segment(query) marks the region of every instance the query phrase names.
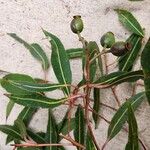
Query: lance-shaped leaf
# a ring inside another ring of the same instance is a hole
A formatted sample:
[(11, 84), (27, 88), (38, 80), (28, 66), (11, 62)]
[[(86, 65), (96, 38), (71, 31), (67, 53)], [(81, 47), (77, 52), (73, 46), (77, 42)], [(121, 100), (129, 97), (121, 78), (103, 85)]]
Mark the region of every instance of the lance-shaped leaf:
[(19, 86), (16, 86), (12, 83), (17, 82), (22, 82), (35, 83), (34, 78), (33, 80), (30, 76), (22, 74), (9, 74), (4, 77), (3, 78), (1, 82), (2, 87), (8, 92), (14, 94), (21, 95), (30, 94), (31, 92), (18, 87)]
[(115, 9), (115, 10), (117, 13), (120, 21), (124, 26), (125, 27), (130, 31), (131, 31), (131, 32), (143, 37), (144, 35), (143, 29), (142, 28), (136, 19), (129, 11), (121, 9)]
[[(20, 120), (24, 122), (22, 123), (24, 123), (26, 127), (28, 126), (34, 114), (37, 110), (36, 108), (24, 107), (24, 108), (19, 114), (16, 120)], [(6, 140), (6, 144), (7, 144), (14, 140), (14, 138), (9, 135), (8, 135)]]
[(86, 150), (96, 150), (96, 148), (91, 136), (90, 136), (89, 132), (87, 132), (86, 141)]
[(90, 55), (89, 59), (92, 60), (93, 60), (90, 65), (90, 80), (93, 81), (95, 77), (96, 73), (97, 66), (96, 59), (92, 59), (94, 58), (96, 53), (99, 48), (96, 42), (92, 41), (89, 42), (87, 47), (90, 53), (89, 55)]
[(22, 135), (19, 133), (18, 128), (14, 127), (15, 126), (5, 125), (0, 125), (0, 131), (8, 135), (9, 135), (15, 139), (23, 140), (22, 139)]
[(24, 108), (19, 114), (17, 118), (23, 121), (26, 126), (28, 126), (28, 125), (30, 122), (33, 116), (36, 112), (37, 110), (37, 108), (28, 107), (24, 107)]
[(126, 146), (125, 150), (139, 150), (139, 146), (138, 133), (138, 128), (136, 119), (132, 108), (131, 103), (129, 103), (128, 106), (128, 119), (129, 129), (128, 142)]
[(21, 119), (16, 119), (14, 123), (14, 126), (18, 128), (19, 129), (19, 133), (20, 133), (23, 139), (27, 136), (26, 127), (24, 123)]
[(132, 34), (127, 40), (126, 42), (132, 45), (130, 46), (132, 47), (130, 51), (125, 55), (120, 57), (119, 60), (119, 70), (125, 71), (129, 71), (133, 69), (132, 68), (135, 62), (139, 55), (140, 50), (142, 45), (142, 37), (139, 36), (135, 34)]
[(64, 103), (67, 99), (68, 98), (58, 99), (53, 99), (40, 95), (36, 94), (38, 95), (23, 95), (25, 96), (21, 95), (9, 95), (7, 94), (6, 96), (16, 103), (17, 103), (21, 105), (35, 108), (53, 108), (58, 106)]
[[(52, 66), (56, 76), (60, 84), (66, 84), (64, 85), (71, 84), (72, 79), (72, 75), (70, 66), (69, 59), (67, 56), (67, 54), (63, 45), (61, 41), (54, 35), (44, 30), (43, 31), (45, 35), (49, 40), (51, 44), (52, 49), (51, 60)], [(70, 91), (70, 89), (71, 88), (67, 87), (65, 88), (64, 88), (67, 95), (69, 95)]]
[(6, 139), (6, 145), (13, 141), (15, 139), (9, 135), (8, 135)]
[(6, 112), (6, 121), (9, 116), (15, 104), (14, 102), (10, 100), (7, 105)]
[(27, 131), (28, 136), (36, 142), (40, 144), (42, 144), (46, 143), (45, 137), (41, 136), (41, 134), (35, 132), (31, 129), (28, 128)]
[(46, 70), (49, 68), (49, 61), (44, 51), (41, 47), (41, 46), (36, 43), (30, 44), (25, 41), (19, 37), (14, 33), (8, 33), (8, 35), (9, 35), (17, 41), (25, 46), (30, 52), (34, 58), (41, 62), (42, 66), (43, 69)]
[(98, 116), (100, 109), (100, 89), (96, 88), (94, 88), (93, 90), (94, 94), (93, 92), (94, 99), (93, 110), (94, 110), (92, 114), (94, 122), (95, 122), (95, 130), (98, 126), (99, 120), (99, 114)]
[[(49, 143), (57, 143), (58, 135), (57, 131), (57, 127), (56, 120), (55, 120), (53, 115), (50, 109), (49, 108), (48, 114), (48, 118), (47, 131), (45, 137), (45, 138), (48, 144)], [(57, 150), (57, 146), (49, 146), (51, 147), (46, 147), (45, 150)]]
[[(77, 142), (83, 145), (85, 144), (85, 121), (83, 107), (82, 109), (81, 105), (79, 105), (75, 114), (75, 126), (74, 133), (74, 137), (76, 141)], [(77, 147), (78, 149), (79, 150), (81, 149)]]
[(17, 150), (42, 150), (40, 148), (32, 147), (19, 147), (21, 148), (17, 148)]
[[(60, 122), (60, 123), (58, 124), (58, 129), (59, 129), (58, 131), (58, 133), (62, 133), (63, 135), (67, 135), (68, 134), (68, 122), (67, 122), (64, 124), (64, 122), (63, 122), (64, 120)], [(71, 118), (71, 120), (70, 120), (70, 132), (75, 129), (75, 118)], [(59, 137), (58, 141), (61, 141), (62, 137)], [(63, 125), (63, 128), (62, 128), (62, 125)], [(60, 130), (60, 129), (62, 129)], [(63, 124), (64, 124), (64, 125)]]
[(68, 86), (70, 85), (58, 84), (54, 84), (38, 83), (33, 83), (18, 81), (5, 81), (5, 83), (8, 82), (13, 86), (19, 89), (24, 90), (24, 92), (26, 91), (27, 93), (31, 92), (29, 93), (33, 92), (31, 93), (41, 92), (45, 92), (54, 91), (52, 90), (60, 89), (64, 87)]
[(144, 75), (144, 80), (145, 88), (147, 99), (150, 105), (150, 64), (149, 66), (150, 62), (150, 37), (146, 44), (142, 52), (141, 59), (141, 64), (143, 69)]
[(129, 99), (121, 106), (113, 117), (109, 126), (108, 131), (108, 140), (110, 140), (116, 136), (122, 128), (125, 122), (127, 121), (128, 117), (127, 118), (128, 114), (128, 101), (130, 102), (133, 110), (135, 111), (140, 105), (145, 97), (145, 92), (140, 92), (142, 93), (139, 93)]
[(137, 70), (139, 71), (127, 72), (117, 72), (111, 73), (107, 75), (100, 77), (95, 83), (94, 81), (95, 85), (100, 86), (102, 85), (104, 89), (105, 88), (115, 85), (120, 84), (126, 82), (134, 82), (140, 79), (143, 79), (144, 78), (143, 71), (141, 70)]
[(80, 58), (82, 58), (83, 52), (83, 48), (70, 48), (72, 49), (67, 49), (66, 52), (69, 59)]

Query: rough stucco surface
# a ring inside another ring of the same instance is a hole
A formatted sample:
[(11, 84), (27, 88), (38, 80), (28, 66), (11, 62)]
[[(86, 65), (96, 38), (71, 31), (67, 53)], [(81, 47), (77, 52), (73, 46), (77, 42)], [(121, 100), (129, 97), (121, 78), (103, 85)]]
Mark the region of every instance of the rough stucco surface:
[[(31, 75), (34, 77), (38, 77), (43, 78), (42, 70), (40, 65), (37, 61), (33, 59), (29, 52), (22, 46), (6, 35), (7, 32), (14, 32), (29, 42), (38, 42), (42, 44), (48, 54), (50, 54), (49, 44), (44, 38), (41, 28), (42, 27), (55, 34), (62, 40), (66, 48), (81, 46), (76, 36), (71, 33), (69, 25), (73, 15), (80, 14), (84, 20), (85, 28), (83, 35), (85, 37), (89, 40), (95, 40), (99, 43), (100, 36), (107, 31), (111, 31), (115, 33), (118, 40), (125, 40), (130, 34), (119, 24), (117, 16), (113, 10), (115, 8), (126, 8), (134, 13), (134, 14), (142, 25), (146, 30), (146, 38), (150, 35), (150, 0), (144, 0), (144, 2), (130, 2), (126, 0), (122, 1), (122, 0), (55, 0), (0, 0), (0, 69), (15, 73), (23, 73)], [(150, 110), (148, 105), (145, 101), (136, 113), (139, 124), (139, 131), (141, 137), (147, 146), (150, 150), (150, 122), (149, 118), (150, 114)], [(127, 142), (127, 134), (121, 131), (116, 138), (111, 141), (106, 148), (106, 150), (123, 150), (126, 142)], [(47, 110), (40, 110), (38, 114), (34, 118), (31, 124), (32, 127), (36, 127), (40, 131), (46, 128), (47, 114)], [(108, 123), (107, 125), (102, 119), (101, 124), (95, 133), (99, 144), (102, 145), (106, 139)], [(0, 92), (0, 124), (5, 124), (5, 113), (8, 100), (2, 95), (5, 91), (1, 89)], [(80, 61), (76, 60), (71, 62), (72, 70), (75, 69), (73, 76), (75, 83), (81, 79), (81, 72)], [(131, 90), (128, 84), (117, 87), (118, 94), (122, 101), (131, 95)], [(110, 90), (105, 91), (107, 92), (103, 92), (103, 102), (108, 103), (116, 108), (116, 104)], [(13, 123), (13, 121), (20, 111), (22, 107), (16, 105), (8, 120), (8, 123)], [(12, 148), (8, 146), (5, 146), (5, 141), (6, 135), (0, 133), (0, 150), (11, 150)], [(110, 120), (114, 112), (108, 110), (102, 109), (102, 114)], [(50, 74), (48, 78), (52, 81), (56, 81), (51, 68), (49, 71)], [(59, 118), (62, 111), (61, 107), (55, 115)], [(109, 56), (111, 62), (114, 57)], [(68, 149), (72, 150), (75, 148), (70, 148)], [(111, 72), (114, 69), (110, 68)]]

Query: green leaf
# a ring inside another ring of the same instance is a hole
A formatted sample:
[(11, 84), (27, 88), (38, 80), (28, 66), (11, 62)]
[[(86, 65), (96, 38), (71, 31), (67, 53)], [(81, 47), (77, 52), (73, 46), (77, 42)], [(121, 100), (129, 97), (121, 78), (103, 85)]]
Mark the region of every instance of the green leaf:
[(143, 69), (144, 75), (144, 82), (145, 88), (147, 99), (150, 105), (150, 66), (149, 68), (150, 60), (150, 37), (146, 44), (142, 52), (141, 59), (141, 64)]
[[(99, 48), (96, 42), (92, 41), (89, 42), (87, 47), (90, 53), (90, 59), (91, 61), (94, 57), (96, 53)], [(92, 61), (90, 65), (90, 81), (93, 81), (95, 78), (97, 66), (96, 61), (96, 59)]]
[(144, 37), (144, 33), (142, 28), (136, 19), (129, 11), (121, 9), (115, 9), (116, 13), (117, 12), (119, 19), (119, 20), (124, 26), (125, 27), (130, 31), (133, 33), (134, 33), (140, 36)]
[[(75, 114), (75, 124), (74, 135), (75, 141), (83, 145), (85, 144), (85, 121), (83, 109), (81, 106), (82, 105), (79, 105)], [(78, 150), (80, 150), (82, 149), (77, 147)]]
[(27, 136), (26, 127), (24, 123), (21, 119), (17, 118), (19, 119), (16, 119), (14, 123), (16, 125), (14, 126), (18, 128), (23, 139)]
[[(58, 133), (62, 133), (63, 135), (67, 135), (68, 133), (68, 121), (64, 126), (63, 124), (63, 128), (61, 128), (63, 123), (62, 120), (58, 125), (58, 129), (59, 129)], [(70, 125), (70, 131), (74, 130), (75, 128), (75, 118), (71, 118)], [(62, 139), (60, 136), (59, 141)], [(60, 131), (60, 129), (61, 129), (61, 130)]]
[(6, 139), (6, 145), (13, 141), (15, 139), (9, 135), (8, 135)]
[[(57, 143), (58, 136), (57, 131), (57, 127), (56, 120), (55, 120), (53, 115), (50, 109), (49, 108), (48, 114), (48, 118), (47, 131), (45, 137), (45, 138), (48, 144), (49, 143)], [(46, 149), (44, 150), (57, 150), (57, 147), (55, 146), (49, 146), (51, 147), (46, 147)]]
[(19, 113), (18, 118), (19, 119), (23, 121), (26, 126), (28, 126), (28, 125), (30, 122), (33, 116), (37, 110), (36, 108), (28, 107), (24, 107), (24, 109)]
[(67, 49), (66, 52), (69, 59), (80, 58), (82, 58), (83, 52), (83, 48), (70, 48), (72, 49)]
[(15, 86), (13, 83), (18, 82), (22, 82), (35, 83), (34, 78), (33, 80), (30, 76), (22, 74), (9, 74), (4, 77), (3, 78), (1, 82), (2, 87), (8, 92), (13, 94), (20, 95), (31, 94), (31, 92), (29, 91), (27, 91), (18, 87), (19, 86)]
[(127, 40), (126, 42), (130, 44), (131, 44), (132, 48), (126, 55), (120, 57), (119, 60), (119, 70), (124, 71), (128, 71), (132, 70), (132, 68), (135, 62), (139, 55), (140, 50), (142, 45), (142, 37), (139, 36), (135, 34), (132, 34)]
[(42, 144), (46, 143), (46, 142), (45, 138), (38, 133), (36, 133), (31, 129), (27, 129), (27, 133), (30, 138), (31, 138), (36, 142), (40, 144)]
[(65, 115), (62, 120), (58, 125), (58, 133), (61, 133), (64, 127), (67, 126), (68, 128), (68, 123), (67, 125), (68, 121), (68, 117), (69, 109), (68, 109)]
[(19, 95), (5, 95), (8, 97), (16, 103), (20, 104), (21, 105), (30, 107), (35, 108), (40, 108), (38, 107), (45, 108), (51, 108), (56, 107), (64, 103), (67, 99), (67, 98), (60, 99), (56, 100), (58, 99), (53, 99), (40, 95), (23, 95), (25, 96)]
[(93, 141), (88, 131), (86, 139), (86, 150), (97, 150)]
[(129, 129), (128, 142), (126, 146), (125, 150), (139, 150), (139, 146), (138, 133), (138, 128), (136, 119), (132, 108), (131, 103), (129, 103), (128, 106), (128, 119)]
[(36, 43), (30, 44), (25, 41), (19, 37), (14, 33), (8, 33), (9, 37), (10, 36), (17, 41), (25, 46), (30, 52), (34, 58), (41, 62), (43, 69), (46, 70), (49, 68), (49, 61), (44, 51), (41, 47), (39, 47), (41, 46)]
[(95, 123), (95, 129), (99, 128), (98, 127), (99, 119), (99, 114), (98, 116), (100, 109), (100, 89), (95, 88), (93, 89), (94, 91), (93, 90), (94, 94), (93, 92), (94, 97), (94, 101), (93, 108), (94, 112), (92, 113), (93, 119)]
[(132, 107), (134, 111), (139, 107), (145, 97), (145, 92), (140, 92), (142, 93), (139, 93), (129, 99), (121, 106), (113, 117), (109, 126), (108, 131), (108, 140), (110, 140), (116, 136), (122, 128), (125, 122), (127, 121), (128, 117), (127, 118), (128, 114), (128, 101), (130, 102)]
[[(51, 60), (52, 66), (56, 76), (60, 84), (71, 84), (72, 79), (72, 75), (70, 66), (69, 59), (67, 56), (67, 54), (63, 45), (59, 39), (54, 35), (44, 30), (43, 31), (45, 35), (49, 40), (51, 44), (52, 49)], [(70, 91), (70, 89), (71, 88), (67, 87), (65, 89), (66, 94), (69, 95)]]
[(9, 116), (15, 104), (14, 102), (10, 100), (7, 105), (6, 112), (6, 121)]
[[(19, 114), (16, 120), (19, 120), (24, 121), (22, 122), (26, 125), (24, 126), (28, 126), (34, 114), (37, 110), (38, 109), (28, 107), (24, 107), (24, 108)], [(6, 144), (10, 143), (11, 141), (16, 140), (14, 138), (9, 135), (7, 137)]]
[(95, 85), (99, 86), (104, 85), (102, 86), (106, 88), (108, 87), (119, 84), (126, 82), (134, 82), (140, 79), (143, 79), (144, 78), (143, 71), (141, 70), (137, 70), (139, 71), (127, 72), (117, 72), (111, 73), (107, 75), (101, 77), (95, 82), (93, 83), (97, 83)]
[(36, 43), (35, 43), (31, 44), (31, 45), (34, 50), (35, 51), (31, 50), (33, 51), (30, 51), (33, 56), (38, 60), (41, 62), (43, 70), (48, 70), (49, 66), (49, 60), (44, 51), (41, 47), (41, 46)]
[[(17, 88), (31, 93), (32, 91), (32, 93), (41, 92), (47, 92), (52, 91), (58, 89), (60, 89), (69, 85), (59, 84), (52, 84), (38, 83), (20, 82), (22, 81), (12, 81), (11, 80), (11, 85)], [(10, 84), (10, 81), (8, 81), (9, 82)]]
[(22, 139), (22, 137), (17, 128), (13, 126), (7, 125), (0, 125), (0, 131), (8, 135), (9, 135), (15, 139), (23, 140)]

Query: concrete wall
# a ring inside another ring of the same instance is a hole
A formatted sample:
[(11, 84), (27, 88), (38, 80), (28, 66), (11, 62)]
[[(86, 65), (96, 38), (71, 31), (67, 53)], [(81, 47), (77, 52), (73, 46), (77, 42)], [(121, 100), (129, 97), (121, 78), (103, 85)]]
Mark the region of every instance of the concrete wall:
[[(84, 20), (85, 28), (83, 35), (88, 40), (96, 40), (98, 43), (102, 34), (108, 31), (114, 32), (118, 40), (125, 40), (130, 34), (119, 24), (117, 16), (113, 10), (115, 8), (126, 8), (134, 13), (134, 14), (142, 25), (146, 30), (146, 37), (150, 36), (150, 0), (145, 0), (142, 2), (130, 2), (126, 0), (63, 0), (0, 0), (0, 69), (15, 73), (23, 73), (31, 75), (34, 77), (39, 77), (43, 78), (42, 70), (40, 65), (37, 61), (33, 59), (29, 52), (22, 46), (6, 35), (7, 32), (14, 32), (29, 42), (38, 42), (42, 44), (48, 54), (50, 54), (49, 45), (47, 41), (43, 38), (44, 36), (41, 30), (42, 27), (55, 34), (62, 40), (66, 48), (81, 46), (75, 34), (70, 31), (70, 22), (73, 15), (80, 14)], [(149, 121), (150, 111), (149, 107), (145, 101), (137, 113), (137, 117), (139, 124), (139, 129), (141, 137), (150, 150), (150, 134), (149, 130), (150, 126), (150, 119)], [(125, 144), (127, 141), (127, 133), (121, 132), (115, 139), (110, 142), (106, 148), (106, 150), (120, 150), (124, 149)], [(38, 114), (34, 118), (31, 125), (41, 130), (46, 128), (46, 122), (47, 118), (45, 114), (47, 114), (46, 110), (40, 110)], [(101, 119), (101, 124), (95, 133), (99, 144), (102, 145), (106, 138), (108, 125)], [(5, 113), (8, 100), (2, 95), (5, 91), (1, 89), (0, 92), (0, 124), (5, 124)], [(77, 70), (73, 74), (76, 84), (81, 78), (81, 67), (78, 65), (81, 63), (77, 60), (71, 63), (73, 69)], [(131, 95), (131, 88), (125, 88), (129, 86), (125, 84), (125, 87), (121, 87), (117, 89), (119, 93), (120, 99), (123, 100)], [(116, 107), (114, 99), (111, 95), (111, 91), (107, 89), (107, 92), (103, 94), (103, 102), (111, 104)], [(12, 123), (22, 108), (16, 104), (16, 106), (8, 120), (8, 123)], [(12, 148), (8, 146), (5, 146), (5, 141), (6, 135), (0, 133), (0, 150), (11, 150)], [(109, 110), (102, 109), (102, 114), (110, 120), (113, 112)], [(56, 80), (52, 71), (50, 68), (49, 80)], [(110, 60), (114, 59), (114, 57), (110, 56)], [(73, 150), (73, 147), (68, 149)], [(57, 114), (59, 117), (59, 112)]]

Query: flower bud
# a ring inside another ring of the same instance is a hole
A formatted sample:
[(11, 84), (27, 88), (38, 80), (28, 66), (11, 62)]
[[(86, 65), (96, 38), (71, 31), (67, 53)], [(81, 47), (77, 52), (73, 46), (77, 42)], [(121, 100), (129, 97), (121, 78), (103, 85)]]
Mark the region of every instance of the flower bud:
[(82, 22), (81, 16), (76, 16), (72, 17), (74, 18), (71, 22), (70, 26), (72, 31), (72, 32), (78, 34), (76, 33), (81, 33), (83, 29), (83, 25), (84, 27), (83, 22), (83, 20)]
[(110, 51), (113, 55), (118, 56), (122, 56), (126, 54), (130, 49), (131, 51), (131, 44), (129, 43), (124, 42), (120, 41), (121, 42), (117, 42), (111, 47)]
[(113, 33), (112, 32), (108, 32), (104, 34), (101, 38), (100, 42), (102, 46), (107, 48), (111, 48), (112, 46), (115, 42), (115, 38)]

